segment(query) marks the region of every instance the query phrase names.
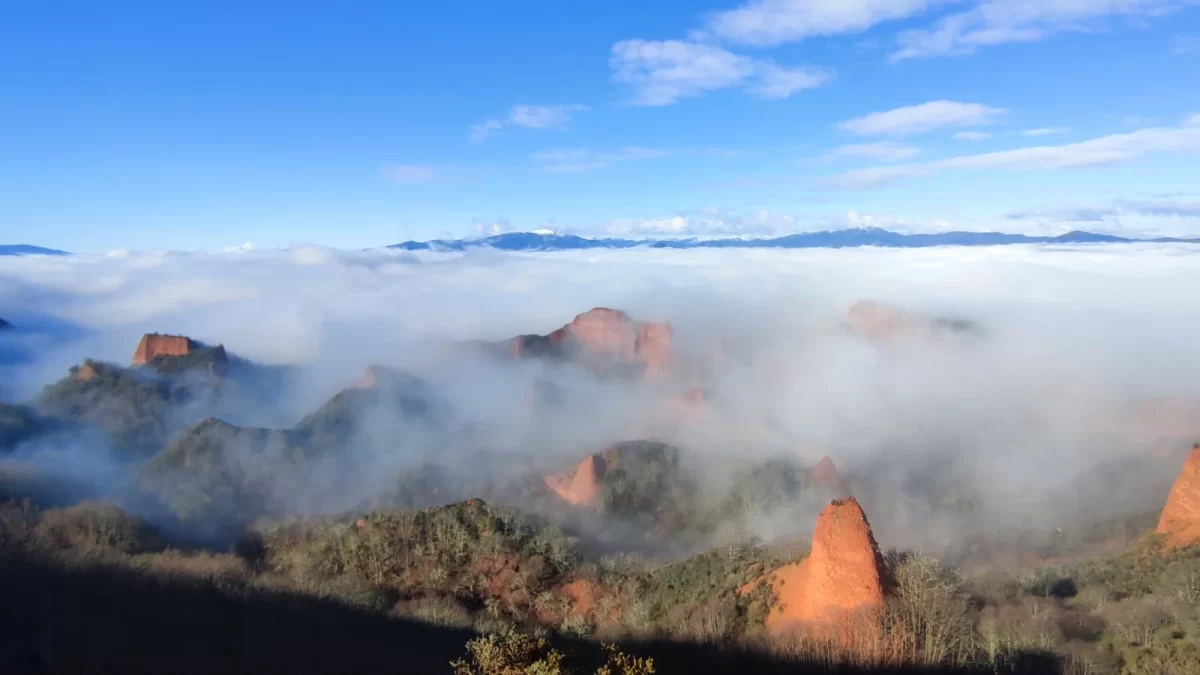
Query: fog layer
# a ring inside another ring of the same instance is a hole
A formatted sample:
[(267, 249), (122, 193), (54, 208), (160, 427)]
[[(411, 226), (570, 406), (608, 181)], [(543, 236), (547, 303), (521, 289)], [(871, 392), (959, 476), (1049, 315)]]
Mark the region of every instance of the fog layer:
[[(1068, 247), (802, 250), (637, 250), (510, 254), (480, 250), (466, 254), (347, 252), (314, 247), (218, 254), (147, 252), (94, 256), (0, 258), (0, 315), (16, 327), (2, 335), (1, 394), (8, 403), (25, 401), (87, 357), (125, 365), (143, 332), (183, 334), (262, 364), (296, 366), (280, 396), (261, 409), (241, 401), (223, 408), (222, 419), (249, 426), (288, 427), (358, 380), (368, 364), (389, 365), (424, 378), (453, 412), (451, 424), (434, 431), (399, 426), (386, 412), (369, 417), (367, 454), (317, 467), (329, 482), (319, 494), (299, 490), (289, 498), (296, 511), (353, 508), (423, 461), (444, 464), (464, 483), (562, 469), (612, 442), (652, 436), (684, 448), (683, 463), (708, 486), (723, 487), (739, 464), (784, 456), (809, 466), (826, 454), (874, 495), (863, 501), (884, 545), (934, 546), (985, 528), (1043, 520), (1048, 502), (1073, 513), (1155, 508), (1177, 452), (1200, 438), (1200, 247), (1184, 245), (1088, 245)], [(598, 378), (584, 369), (489, 359), (459, 344), (553, 331), (592, 307), (618, 307), (637, 319), (671, 322), (675, 363), (669, 376), (656, 382)], [(866, 298), (923, 316), (970, 319), (979, 332), (871, 339), (846, 326), (847, 309)], [(1149, 468), (1116, 492), (1070, 489), (1087, 471), (1123, 458)], [(21, 458), (111, 480), (112, 467), (61, 461), (65, 448), (26, 448)], [(761, 517), (752, 526), (767, 537), (809, 528), (792, 517)], [(552, 408), (530, 403), (532, 382), (549, 379), (565, 393)], [(703, 407), (675, 407), (683, 393), (698, 387), (707, 393)], [(929, 505), (974, 503), (969, 516), (947, 516)]]

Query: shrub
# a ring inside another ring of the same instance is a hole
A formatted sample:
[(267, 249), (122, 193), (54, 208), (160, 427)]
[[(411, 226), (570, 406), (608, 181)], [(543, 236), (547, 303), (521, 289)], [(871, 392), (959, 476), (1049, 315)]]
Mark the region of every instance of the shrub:
[(655, 671), (653, 659), (632, 656), (620, 651), (614, 644), (604, 644), (603, 649), (605, 653), (606, 660), (603, 666), (597, 670), (596, 675), (654, 675)]
[(453, 598), (439, 595), (422, 597), (399, 602), (394, 606), (392, 613), (397, 616), (405, 617), (433, 625), (454, 628), (469, 628), (473, 623), (472, 612)]
[(564, 656), (550, 645), (544, 638), (536, 638), (510, 629), (503, 633), (483, 636), (469, 641), (466, 646), (467, 654), (465, 658), (450, 662), (454, 675), (565, 675), (563, 664)]
[(148, 524), (127, 514), (116, 506), (86, 502), (69, 508), (48, 510), (42, 514), (38, 524), (39, 541), (54, 548), (67, 550), (80, 555), (85, 555), (109, 552), (133, 554), (156, 550), (162, 547), (162, 541)]
[(889, 574), (894, 582), (896, 598), (889, 605), (888, 615), (895, 623), (906, 654), (919, 655), (922, 661), (937, 664), (946, 663), (965, 664), (972, 658), (976, 650), (976, 637), (973, 613), (964, 583), (957, 573), (941, 565), (937, 560), (925, 555), (890, 555), (888, 560)]

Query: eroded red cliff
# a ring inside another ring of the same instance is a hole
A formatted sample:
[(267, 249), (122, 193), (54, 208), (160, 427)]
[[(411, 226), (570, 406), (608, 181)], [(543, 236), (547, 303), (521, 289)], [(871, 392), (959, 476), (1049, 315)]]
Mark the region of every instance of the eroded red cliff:
[(603, 478), (609, 467), (605, 457), (600, 454), (593, 454), (584, 459), (570, 474), (549, 474), (542, 476), (546, 486), (570, 504), (580, 506), (590, 506), (595, 503), (601, 492)]
[(595, 308), (578, 316), (569, 324), (547, 335), (522, 335), (493, 347), (493, 352), (517, 359), (547, 357), (576, 361), (605, 372), (613, 365), (628, 367), (638, 374), (653, 378), (660, 377), (669, 371), (673, 358), (671, 326), (667, 323), (637, 322), (624, 312), (607, 308)]
[(882, 558), (867, 519), (858, 501), (850, 497), (831, 502), (820, 514), (814, 532), (811, 553), (805, 560), (784, 566), (767, 577), (776, 599), (765, 623), (769, 631), (776, 636), (797, 631), (810, 636), (860, 640), (880, 632), (879, 614), (884, 602), (884, 572)]
[(1200, 543), (1200, 443), (1197, 443), (1193, 448), (1169, 494), (1168, 499), (1155, 532), (1166, 537), (1168, 545), (1172, 547), (1185, 546)]
[(184, 336), (153, 334), (145, 334), (141, 339), (132, 358), (132, 365), (137, 366), (144, 365), (159, 357), (176, 357), (188, 355), (198, 347), (197, 343)]

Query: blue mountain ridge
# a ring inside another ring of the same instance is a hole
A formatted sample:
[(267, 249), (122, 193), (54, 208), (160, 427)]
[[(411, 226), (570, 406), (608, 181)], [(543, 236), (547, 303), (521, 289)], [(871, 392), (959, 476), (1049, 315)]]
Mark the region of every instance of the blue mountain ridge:
[(597, 249), (655, 248), (678, 249), (707, 248), (847, 248), (869, 246), (896, 248), (917, 248), (941, 246), (987, 246), (1021, 244), (1142, 243), (1200, 243), (1200, 239), (1172, 238), (1138, 239), (1080, 231), (1074, 231), (1058, 236), (1033, 236), (992, 232), (948, 232), (928, 234), (902, 234), (878, 228), (857, 228), (794, 234), (772, 238), (676, 239), (651, 240), (647, 239), (600, 238), (594, 239), (571, 235), (547, 234), (522, 232), (501, 234), (475, 239), (408, 241), (387, 247), (411, 251), (463, 251), (479, 248), (489, 248), (506, 251), (555, 251)]
[(14, 245), (0, 245), (0, 256), (44, 255), (53, 255), (55, 256), (68, 255), (68, 252), (59, 250), (23, 244), (18, 244)]

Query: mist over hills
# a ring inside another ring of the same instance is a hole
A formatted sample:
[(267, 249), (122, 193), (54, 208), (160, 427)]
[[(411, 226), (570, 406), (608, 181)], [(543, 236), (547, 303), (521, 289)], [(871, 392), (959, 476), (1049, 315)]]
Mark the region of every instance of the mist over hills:
[[(32, 256), (0, 262), (0, 314), (15, 318), (0, 339), (22, 349), (22, 358), (0, 363), (8, 383), (0, 405), (0, 553), (30, 557), (48, 571), (102, 564), (156, 583), (193, 583), (230, 602), (271, 594), (328, 603), (382, 620), (506, 634), (510, 627), (547, 635), (556, 646), (571, 639), (618, 641), (626, 650), (651, 649), (646, 640), (747, 650), (775, 662), (1029, 671), (1028, 658), (1064, 663), (1078, 655), (1129, 664), (1144, 654), (1187, 662), (1195, 630), (1190, 618), (1154, 619), (1177, 637), (1152, 646), (1124, 638), (1127, 616), (1173, 607), (1183, 579), (1200, 563), (1191, 515), (1200, 405), (1191, 286), (1200, 274), (1193, 245), (1108, 243), (977, 247), (968, 253), (935, 248), (833, 250), (597, 249), (511, 255), (505, 251), (336, 251), (316, 248), (226, 254), (130, 253), (127, 257), (77, 256), (69, 266)], [(869, 645), (830, 645), (826, 612), (867, 622)], [(936, 651), (921, 625), (955, 636), (950, 652)], [(877, 651), (897, 635), (923, 634), (900, 654)], [(985, 640), (1002, 629), (1008, 646), (989, 654)], [(783, 652), (792, 634), (805, 636), (799, 653)], [(666, 663), (659, 672), (700, 672)], [(1034, 621), (1042, 638), (1022, 637)]]
[(1200, 239), (1162, 238), (1144, 239), (1077, 231), (1055, 236), (1035, 236), (994, 232), (951, 232), (916, 234), (899, 233), (879, 228), (853, 228), (847, 229), (802, 233), (766, 238), (744, 238), (740, 237), (710, 238), (635, 239), (621, 238), (587, 238), (575, 235), (532, 232), (514, 232), (473, 239), (409, 241), (389, 246), (393, 248), (414, 251), (460, 251), (476, 248), (491, 248), (507, 251), (564, 251), (569, 250), (647, 248), (671, 249), (710, 248), (767, 248), (784, 249), (865, 247), (914, 248), (945, 246), (987, 246), (1029, 244), (1142, 243), (1200, 243)]

